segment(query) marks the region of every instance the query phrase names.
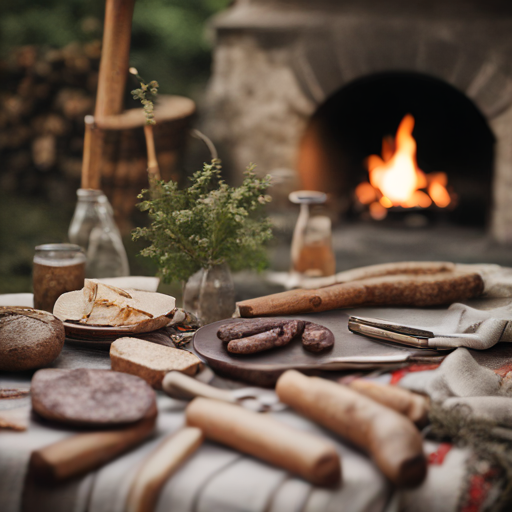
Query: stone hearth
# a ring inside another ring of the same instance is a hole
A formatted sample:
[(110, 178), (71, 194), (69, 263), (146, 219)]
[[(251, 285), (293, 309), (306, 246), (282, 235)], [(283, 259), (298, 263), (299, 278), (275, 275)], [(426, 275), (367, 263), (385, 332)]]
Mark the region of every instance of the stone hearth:
[(281, 197), (282, 205), (288, 192), (301, 186), (297, 171), (298, 148), (311, 116), (322, 103), (342, 87), (360, 78), (378, 73), (394, 71), (421, 73), (443, 80), (470, 98), (485, 117), (496, 138), (494, 167), (491, 232), (496, 241), (512, 243), (512, 59), (512, 3), (498, 0), (462, 0), (447, 2), (443, 0), (318, 0), (314, 3), (306, 0), (240, 0), (211, 22), (215, 37), (214, 68), (207, 98), (205, 128), (218, 144), (221, 155), (231, 169), (241, 170), (250, 162), (256, 162), (261, 173), (271, 172), (279, 182), (274, 192)]

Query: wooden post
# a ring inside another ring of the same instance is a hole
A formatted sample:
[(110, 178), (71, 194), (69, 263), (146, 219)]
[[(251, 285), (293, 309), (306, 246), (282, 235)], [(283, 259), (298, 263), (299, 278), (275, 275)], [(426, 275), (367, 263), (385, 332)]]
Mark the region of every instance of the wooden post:
[[(120, 114), (123, 109), (123, 101), (128, 69), (132, 20), (134, 5), (134, 0), (106, 0), (106, 5), (102, 51), (98, 81), (98, 85), (94, 118), (97, 122), (106, 116)], [(88, 188), (99, 189), (101, 178), (101, 149), (102, 143), (101, 132), (86, 124), (86, 135), (84, 143), (84, 160), (82, 170), (82, 188)]]

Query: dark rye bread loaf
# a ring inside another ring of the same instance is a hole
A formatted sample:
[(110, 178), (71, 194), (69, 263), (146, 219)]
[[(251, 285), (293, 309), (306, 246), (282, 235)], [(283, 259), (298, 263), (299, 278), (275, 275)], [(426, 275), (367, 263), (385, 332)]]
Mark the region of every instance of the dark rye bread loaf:
[(32, 409), (45, 419), (80, 426), (111, 426), (132, 423), (147, 417), (157, 414), (155, 393), (145, 381), (138, 377), (108, 370), (78, 369), (74, 370), (44, 369), (35, 373), (31, 385)]
[(25, 307), (0, 307), (0, 371), (20, 371), (40, 368), (48, 365), (57, 358), (61, 351), (64, 343), (65, 333), (62, 322), (50, 313)]

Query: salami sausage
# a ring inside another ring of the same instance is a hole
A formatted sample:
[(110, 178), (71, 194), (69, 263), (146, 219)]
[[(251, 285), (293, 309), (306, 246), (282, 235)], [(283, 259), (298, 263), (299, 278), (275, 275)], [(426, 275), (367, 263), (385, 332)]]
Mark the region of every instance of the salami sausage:
[(250, 354), (286, 345), (294, 338), (302, 333), (304, 329), (305, 322), (297, 320), (285, 321), (282, 326), (244, 338), (233, 340), (228, 343), (228, 351), (232, 353), (243, 354)]
[(295, 337), (301, 336), (304, 349), (313, 352), (318, 352), (332, 348), (334, 344), (334, 335), (330, 330), (320, 325), (300, 320), (262, 319), (253, 319), (231, 323), (221, 327), (216, 335), (227, 344), (227, 350), (231, 353), (243, 355), (253, 354), (259, 352), (286, 345)]
[(312, 352), (318, 352), (332, 348), (334, 344), (334, 334), (328, 329), (315, 323), (307, 322), (302, 337), (302, 343), (305, 350)]
[(289, 322), (289, 320), (280, 320), (264, 318), (257, 318), (259, 319), (242, 320), (224, 325), (219, 328), (217, 335), (221, 340), (227, 343), (232, 340), (248, 337), (271, 330), (271, 329), (280, 328), (285, 324)]

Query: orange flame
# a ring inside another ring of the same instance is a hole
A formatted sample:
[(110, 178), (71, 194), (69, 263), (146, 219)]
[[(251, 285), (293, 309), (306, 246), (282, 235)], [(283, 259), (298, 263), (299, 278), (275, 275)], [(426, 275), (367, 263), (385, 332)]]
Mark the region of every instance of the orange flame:
[(375, 155), (369, 156), (367, 160), (369, 175), (369, 183), (365, 182), (358, 185), (356, 189), (356, 194), (361, 204), (368, 204), (371, 216), (376, 219), (383, 219), (386, 215), (386, 210), (394, 206), (405, 208), (428, 208), (434, 202), (437, 207), (443, 208), (449, 205), (451, 201), (450, 195), (446, 189), (447, 178), (445, 173), (434, 173), (427, 175), (418, 168), (416, 157), (416, 142), (412, 135), (415, 121), (412, 115), (408, 114), (402, 120), (398, 128), (395, 139), (384, 137), (382, 147), (382, 157)]

